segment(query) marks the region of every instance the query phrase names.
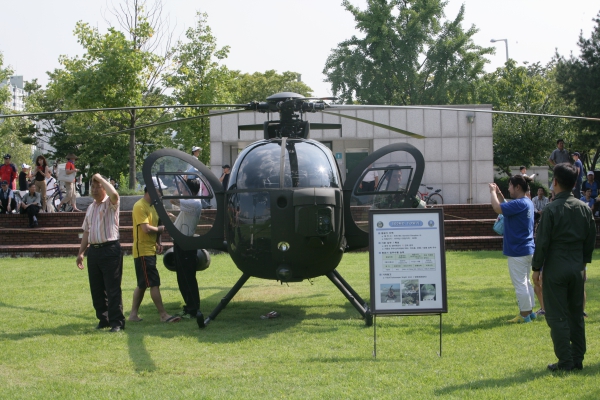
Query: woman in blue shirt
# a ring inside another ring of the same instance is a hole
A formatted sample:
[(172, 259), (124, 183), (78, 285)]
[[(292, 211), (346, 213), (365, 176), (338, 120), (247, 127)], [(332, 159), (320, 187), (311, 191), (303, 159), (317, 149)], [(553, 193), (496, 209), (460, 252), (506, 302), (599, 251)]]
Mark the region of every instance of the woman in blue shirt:
[(508, 322), (529, 322), (537, 316), (532, 311), (535, 304), (535, 294), (529, 278), (532, 258), (535, 248), (533, 235), (534, 217), (535, 210), (532, 201), (525, 196), (529, 189), (530, 178), (522, 175), (515, 175), (510, 178), (508, 191), (513, 200), (501, 203), (504, 199), (499, 189), (495, 183), (490, 183), (491, 202), (494, 211), (504, 216), (504, 229), (503, 252), (508, 258), (509, 273), (516, 293), (520, 314)]

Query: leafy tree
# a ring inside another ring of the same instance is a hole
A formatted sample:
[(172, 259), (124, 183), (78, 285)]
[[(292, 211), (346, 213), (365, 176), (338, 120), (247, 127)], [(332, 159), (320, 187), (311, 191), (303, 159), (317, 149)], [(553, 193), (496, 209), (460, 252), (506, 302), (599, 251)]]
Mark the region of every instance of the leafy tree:
[(447, 1), (435, 0), (367, 0), (367, 10), (362, 11), (345, 0), (342, 5), (355, 17), (357, 28), (364, 34), (364, 38), (353, 37), (339, 44), (327, 59), (323, 72), (331, 84), (333, 93), (346, 103), (399, 105), (446, 104), (471, 103), (475, 81), (484, 73), (485, 55), (494, 53), (494, 49), (475, 45), (471, 37), (478, 31), (474, 25), (464, 32), (461, 26), (464, 16), (464, 4), (454, 20), (442, 21)]
[[(477, 102), (492, 104), (493, 108), (505, 111), (546, 114), (566, 114), (567, 106), (558, 93), (558, 86), (556, 82), (554, 65), (551, 63), (544, 67), (537, 63), (525, 66), (517, 66), (515, 60), (509, 60), (504, 67), (485, 75), (477, 85)], [(573, 134), (569, 132), (569, 123), (562, 119), (539, 117), (504, 115), (495, 114), (493, 118), (494, 140), (494, 162), (501, 172), (511, 175), (510, 166), (519, 165), (546, 165), (550, 154), (556, 146), (556, 140), (561, 137), (568, 143), (572, 141)]]
[(236, 103), (246, 103), (254, 101), (263, 101), (268, 97), (276, 93), (283, 92), (292, 92), (300, 94), (307, 97), (312, 96), (312, 89), (304, 83), (299, 80), (300, 76), (297, 72), (286, 71), (279, 75), (275, 70), (268, 70), (263, 73), (257, 72), (252, 74), (246, 73), (235, 72), (236, 75), (237, 89)]
[[(568, 59), (557, 54), (557, 71), (556, 78), (561, 86), (560, 92), (565, 99), (572, 103), (571, 113), (581, 116), (600, 118), (600, 12), (594, 20), (596, 24), (589, 39), (580, 34), (578, 44), (580, 51), (579, 57), (571, 55)], [(581, 132), (578, 136), (576, 144), (585, 153), (583, 159), (588, 169), (595, 169), (600, 153), (600, 123), (591, 121), (579, 121), (577, 125)]]
[[(76, 25), (75, 34), (86, 53), (81, 57), (70, 58), (63, 56), (59, 60), (63, 67), (50, 73), (50, 81), (43, 106), (56, 109), (75, 109), (155, 105), (163, 104), (169, 99), (163, 94), (164, 88), (158, 86), (157, 75), (164, 65), (164, 58), (144, 49), (155, 32), (145, 13), (144, 4), (134, 1), (126, 22), (130, 24), (127, 33), (130, 38), (114, 28), (109, 28), (107, 33), (103, 35), (87, 24), (80, 22)], [(129, 149), (125, 136), (102, 136), (107, 133), (128, 129), (170, 118), (161, 110), (127, 110), (120, 111), (74, 114), (55, 120), (54, 124), (59, 126), (50, 141), (62, 158), (71, 150), (80, 156), (79, 165), (88, 165), (96, 171), (117, 176), (129, 166), (130, 189), (135, 185), (136, 165), (152, 150), (151, 146), (164, 146), (171, 143), (170, 135), (160, 128), (129, 131)]]
[[(217, 48), (216, 39), (207, 23), (207, 13), (198, 13), (197, 25), (186, 30), (186, 42), (179, 42), (174, 51), (174, 60), (177, 67), (174, 73), (166, 78), (167, 85), (173, 88), (173, 100), (179, 104), (210, 104), (233, 103), (233, 73), (220, 63), (228, 56), (229, 50), (228, 46)], [(174, 140), (181, 147), (189, 151), (193, 145), (200, 145), (203, 149), (200, 155), (200, 160), (207, 164), (210, 158), (210, 144), (209, 128), (210, 124), (208, 118), (201, 118), (171, 125), (176, 132)], [(208, 114), (209, 110), (205, 108), (185, 108), (177, 110), (175, 115), (178, 119)]]

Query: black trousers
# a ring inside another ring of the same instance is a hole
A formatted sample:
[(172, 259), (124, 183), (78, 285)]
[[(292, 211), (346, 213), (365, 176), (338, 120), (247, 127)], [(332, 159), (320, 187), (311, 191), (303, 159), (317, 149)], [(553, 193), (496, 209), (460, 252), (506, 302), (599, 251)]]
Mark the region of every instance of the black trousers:
[(579, 363), (583, 361), (586, 350), (585, 327), (583, 313), (584, 284), (583, 275), (583, 266), (567, 265), (553, 269), (554, 265), (544, 266), (542, 277), (543, 281), (543, 295), (546, 314), (545, 318), (550, 329), (555, 353), (558, 359), (558, 367), (563, 368), (572, 368), (574, 363)]
[(196, 274), (196, 265), (197, 263), (196, 250), (184, 250), (174, 243), (174, 251), (176, 263), (176, 272), (178, 285), (185, 304), (183, 308), (183, 311), (193, 316), (200, 310), (200, 300), (199, 289)]
[(7, 211), (8, 205), (10, 200), (10, 204), (11, 210), (16, 210), (16, 200), (13, 198), (8, 199), (10, 198), (3, 199), (5, 198), (0, 198), (0, 213), (6, 213)]
[(33, 216), (37, 217), (38, 213), (39, 213), (40, 207), (36, 205), (30, 205), (25, 209), (21, 208), (20, 213), (23, 214), (27, 214), (28, 216), (29, 224), (32, 225), (34, 221)]
[(91, 244), (88, 251), (88, 259), (87, 264), (91, 295), (94, 308), (100, 325), (108, 327), (125, 327), (125, 319), (123, 313), (123, 309), (121, 285), (123, 268), (123, 261), (120, 244), (118, 242), (99, 248), (94, 248)]

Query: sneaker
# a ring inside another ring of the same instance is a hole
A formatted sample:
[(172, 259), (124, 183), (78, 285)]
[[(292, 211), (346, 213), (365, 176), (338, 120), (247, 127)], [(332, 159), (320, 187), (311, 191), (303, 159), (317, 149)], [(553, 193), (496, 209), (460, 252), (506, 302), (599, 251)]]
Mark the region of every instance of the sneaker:
[(537, 314), (533, 312), (529, 315), (530, 320), (532, 321), (537, 318)]
[(507, 321), (509, 323), (526, 323), (531, 322), (531, 319), (529, 314), (527, 317), (522, 317), (521, 315), (517, 315), (516, 317), (512, 319)]
[(541, 308), (538, 310), (537, 310), (535, 314), (538, 316), (544, 316), (545, 314), (545, 310)]

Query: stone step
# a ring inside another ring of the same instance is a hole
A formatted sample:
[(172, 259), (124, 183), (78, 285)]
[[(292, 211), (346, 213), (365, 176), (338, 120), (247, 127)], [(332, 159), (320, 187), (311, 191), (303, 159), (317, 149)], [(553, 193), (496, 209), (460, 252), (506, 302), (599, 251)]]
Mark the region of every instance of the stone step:
[[(80, 248), (79, 244), (50, 244), (42, 245), (20, 244), (18, 245), (0, 245), (0, 258), (7, 257), (32, 257), (36, 258), (57, 257), (70, 257), (77, 256)], [(130, 255), (132, 251), (133, 245), (132, 243), (121, 243), (123, 254)], [(167, 250), (173, 246), (173, 242), (163, 242), (163, 251)]]

